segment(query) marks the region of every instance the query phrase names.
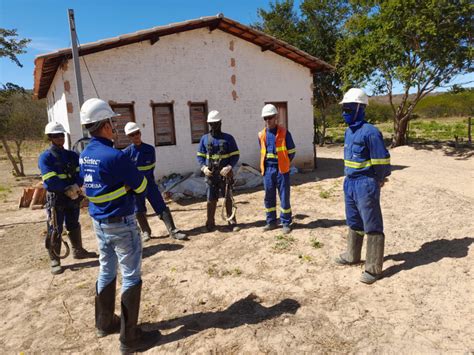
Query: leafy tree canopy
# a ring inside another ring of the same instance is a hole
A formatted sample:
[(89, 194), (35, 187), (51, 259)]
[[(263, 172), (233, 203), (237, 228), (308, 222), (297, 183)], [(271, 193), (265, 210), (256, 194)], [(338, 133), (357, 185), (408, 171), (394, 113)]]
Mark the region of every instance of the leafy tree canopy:
[[(394, 114), (394, 126), (395, 134), (392, 146), (405, 144), (404, 138), (408, 121), (417, 103), (425, 96), (439, 86), (449, 83), (456, 75), (472, 71), (473, 48), (472, 47), (473, 14), (474, 5), (469, 1), (460, 0), (448, 1), (408, 0), (401, 1), (397, 0), (373, 1), (353, 1), (364, 10), (354, 14), (346, 24), (347, 33), (343, 40), (338, 42), (337, 62), (345, 64), (340, 69), (346, 87), (350, 86), (372, 84), (377, 94), (388, 93)], [(391, 101), (395, 82), (401, 83), (405, 96), (398, 106)], [(416, 96), (409, 100), (409, 89), (416, 89)]]
[(17, 54), (18, 55), (26, 53), (26, 46), (31, 40), (26, 38), (22, 39), (17, 39), (18, 34), (16, 29), (8, 29), (0, 28), (0, 57), (8, 57), (12, 61), (16, 63), (20, 67), (24, 67), (17, 58)]

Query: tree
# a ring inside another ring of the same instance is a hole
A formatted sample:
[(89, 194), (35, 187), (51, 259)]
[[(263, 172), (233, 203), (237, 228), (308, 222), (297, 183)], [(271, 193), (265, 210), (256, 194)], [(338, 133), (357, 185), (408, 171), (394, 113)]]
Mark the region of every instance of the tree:
[(18, 55), (26, 53), (25, 47), (31, 40), (25, 38), (18, 40), (14, 37), (17, 37), (17, 30), (13, 29), (9, 30), (9, 29), (0, 28), (0, 57), (8, 57), (12, 61), (16, 63), (20, 67), (24, 67), (17, 58), (17, 54)]
[[(408, 124), (414, 109), (420, 100), (439, 86), (448, 84), (456, 75), (473, 71), (472, 31), (473, 25), (472, 6), (470, 2), (465, 0), (443, 1), (413, 0), (400, 1), (396, 0), (374, 1), (361, 0), (357, 2), (364, 10), (351, 17), (346, 26), (347, 36), (339, 42), (337, 60), (345, 65), (341, 71), (345, 86), (372, 84), (376, 94), (388, 94), (394, 118), (394, 136), (392, 142), (393, 147), (405, 144)], [(394, 104), (393, 91), (397, 82), (404, 88), (400, 104)], [(415, 89), (414, 95), (409, 95), (410, 89)]]
[[(304, 0), (300, 6), (300, 15), (294, 10), (294, 0), (285, 0), (271, 3), (269, 12), (258, 8), (258, 15), (261, 21), (251, 25), (255, 28), (291, 44), (324, 61), (334, 64), (336, 57), (336, 44), (342, 37), (345, 22), (352, 12), (352, 7), (348, 1), (331, 0)], [(315, 72), (313, 78), (314, 88), (313, 92), (315, 107), (314, 123), (315, 127), (315, 144), (324, 144), (325, 132), (327, 125), (327, 112), (329, 107), (341, 98), (341, 80), (338, 71)]]
[[(347, 20), (354, 10), (348, 1), (314, 0), (304, 0), (300, 7), (302, 15), (303, 21), (302, 25), (304, 36), (301, 44), (301, 48), (310, 54), (334, 65), (336, 60), (336, 50), (337, 44), (343, 37), (344, 24)], [(327, 116), (328, 110), (330, 106), (339, 101), (342, 95), (341, 89), (342, 85), (342, 81), (338, 71), (315, 72), (313, 78), (315, 107), (318, 111), (319, 115), (315, 115), (315, 126), (317, 133), (315, 142), (324, 145), (326, 133), (326, 128), (328, 127)]]
[[(25, 175), (21, 151), (23, 142), (28, 139), (36, 139), (42, 136), (42, 130), (47, 121), (46, 109), (44, 100), (33, 100), (32, 95), (21, 87), (11, 83), (6, 83), (0, 90), (0, 140), (13, 167), (14, 175), (21, 176)], [(15, 143), (15, 149), (13, 153), (8, 141)]]

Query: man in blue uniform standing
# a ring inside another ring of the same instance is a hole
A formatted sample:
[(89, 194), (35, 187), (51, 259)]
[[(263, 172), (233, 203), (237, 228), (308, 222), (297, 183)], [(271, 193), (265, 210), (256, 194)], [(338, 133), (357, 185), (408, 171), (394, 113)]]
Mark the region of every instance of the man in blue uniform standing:
[(364, 234), (367, 234), (367, 253), (365, 265), (365, 271), (359, 280), (364, 283), (371, 284), (381, 277), (384, 251), (383, 219), (380, 204), (380, 191), (391, 171), (390, 156), (385, 146), (382, 135), (378, 129), (365, 121), (365, 108), (368, 104), (368, 97), (364, 91), (353, 87), (344, 96), (342, 102), (343, 117), (348, 127), (345, 133), (344, 156), (345, 175), (344, 186), (345, 203), (347, 224), (349, 228), (347, 240), (347, 250), (336, 259), (337, 263), (341, 265), (355, 264), (360, 262)]
[(89, 252), (82, 247), (81, 227), (79, 222), (80, 208), (82, 180), (79, 175), (79, 157), (75, 152), (64, 149), (66, 131), (60, 123), (50, 121), (45, 128), (45, 132), (52, 145), (39, 156), (38, 165), (41, 172), (43, 183), (47, 191), (47, 202), (48, 228), (46, 244), (51, 261), (51, 274), (61, 274), (64, 270), (60, 264), (61, 238), (64, 222), (72, 245), (74, 259), (97, 258), (97, 253)]
[(146, 198), (150, 203), (155, 212), (164, 223), (170, 236), (175, 239), (180, 240), (186, 239), (186, 235), (176, 228), (170, 209), (166, 205), (155, 181), (154, 172), (156, 162), (155, 149), (153, 146), (142, 142), (140, 127), (134, 122), (128, 122), (124, 128), (125, 133), (133, 143), (123, 150), (131, 159), (136, 165), (139, 171), (143, 173), (147, 179), (147, 191), (143, 194), (135, 195), (135, 215), (142, 231), (142, 241), (145, 242), (151, 239), (151, 230), (146, 215)]
[[(145, 350), (156, 344), (160, 336), (158, 331), (146, 332), (137, 327), (142, 285), (141, 274), (142, 244), (134, 213), (134, 194), (142, 194), (146, 191), (147, 180), (127, 155), (121, 151), (113, 148), (114, 126), (111, 118), (117, 115), (105, 101), (93, 97), (83, 104), (80, 112), (81, 122), (93, 137), (80, 156), (80, 175), (84, 179), (85, 193), (90, 202), (89, 213), (92, 218), (100, 253), (100, 269), (96, 285), (95, 312), (97, 335), (101, 337), (120, 331), (120, 350), (124, 353), (131, 353)], [(121, 319), (114, 315), (117, 265), (119, 265), (122, 276)]]
[(197, 153), (197, 160), (205, 177), (207, 185), (207, 215), (206, 228), (209, 232), (215, 230), (215, 213), (220, 192), (225, 198), (224, 202), (226, 211), (227, 221), (233, 232), (240, 230), (237, 224), (233, 202), (232, 192), (233, 184), (233, 173), (232, 169), (237, 164), (240, 154), (234, 138), (229, 134), (221, 132), (221, 116), (218, 111), (214, 110), (208, 113), (207, 122), (210, 127), (209, 133), (202, 136), (200, 140), (199, 149)]
[(295, 155), (296, 151), (295, 144), (289, 131), (277, 123), (278, 110), (273, 104), (267, 104), (263, 107), (261, 115), (265, 122), (265, 128), (258, 135), (261, 154), (260, 163), (261, 172), (263, 176), (265, 195), (264, 202), (266, 214), (266, 225), (262, 230), (267, 231), (277, 228), (276, 205), (276, 192), (278, 189), (280, 201), (280, 219), (282, 226), (282, 231), (285, 235), (291, 232), (292, 213), (290, 203), (290, 165)]

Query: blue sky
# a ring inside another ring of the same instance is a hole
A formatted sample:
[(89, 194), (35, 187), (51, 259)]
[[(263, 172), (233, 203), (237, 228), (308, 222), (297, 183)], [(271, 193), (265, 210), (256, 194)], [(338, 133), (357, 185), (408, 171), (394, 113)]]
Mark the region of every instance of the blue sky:
[[(0, 59), (0, 83), (12, 82), (29, 89), (33, 87), (34, 58), (38, 55), (70, 46), (69, 29), (67, 13), (68, 8), (74, 9), (78, 36), (81, 43), (87, 43), (161, 25), (222, 13), (227, 17), (245, 24), (250, 24), (258, 21), (257, 8), (268, 9), (270, 0), (240, 0), (236, 1), (214, 0), (127, 0), (104, 1), (80, 0), (0, 0), (0, 27), (9, 29), (16, 28), (20, 38), (29, 38), (33, 41), (28, 45), (28, 52), (17, 57), (23, 65), (22, 69), (5, 57)], [(474, 74), (467, 76), (459, 77), (455, 82), (461, 83), (472, 82), (466, 86), (473, 86)], [(301, 1), (295, 0), (296, 5)]]

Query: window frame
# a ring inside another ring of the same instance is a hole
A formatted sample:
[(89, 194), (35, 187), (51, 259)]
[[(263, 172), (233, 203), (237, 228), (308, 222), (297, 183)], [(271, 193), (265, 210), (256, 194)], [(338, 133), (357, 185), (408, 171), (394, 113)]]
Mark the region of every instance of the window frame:
[[(120, 102), (109, 101), (109, 104), (112, 110), (115, 112), (115, 108), (130, 108), (130, 121), (132, 122), (136, 122), (135, 110), (134, 106), (135, 102), (134, 101), (130, 102), (118, 103)], [(118, 149), (123, 149), (127, 147), (127, 146), (131, 144), (130, 140), (129, 143), (123, 147), (117, 147), (114, 142), (114, 147)], [(129, 139), (126, 135), (124, 131), (124, 136), (128, 139)], [(113, 117), (112, 120), (116, 119), (116, 117)]]
[[(175, 124), (174, 103), (174, 101), (170, 102), (151, 102), (150, 104), (152, 112), (153, 127), (154, 139), (154, 145), (155, 147), (164, 146), (172, 146), (177, 144)], [(172, 132), (171, 143), (157, 143), (156, 127), (155, 122), (155, 107), (170, 107), (171, 117)]]
[(209, 129), (207, 121), (208, 109), (208, 105), (207, 100), (205, 101), (199, 101), (193, 102), (189, 101), (188, 103), (189, 109), (190, 131), (191, 135), (191, 142), (192, 144), (196, 144), (200, 143), (200, 140), (202, 136), (200, 137), (195, 141), (193, 141), (193, 134), (192, 113), (192, 106), (195, 105), (200, 105), (204, 106), (204, 116), (205, 130), (204, 134), (208, 134), (209, 133)]

